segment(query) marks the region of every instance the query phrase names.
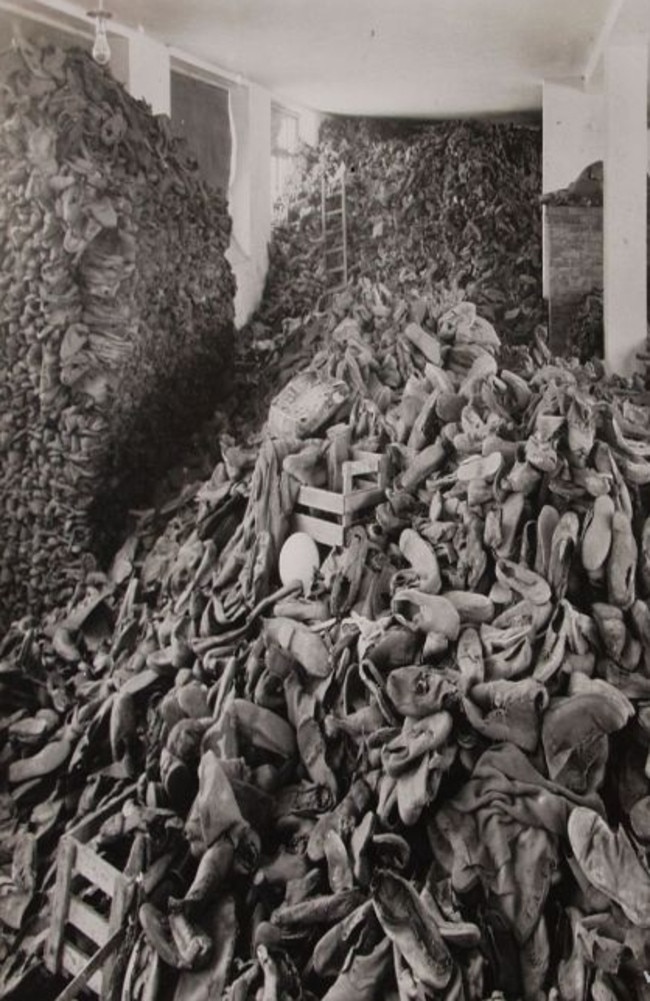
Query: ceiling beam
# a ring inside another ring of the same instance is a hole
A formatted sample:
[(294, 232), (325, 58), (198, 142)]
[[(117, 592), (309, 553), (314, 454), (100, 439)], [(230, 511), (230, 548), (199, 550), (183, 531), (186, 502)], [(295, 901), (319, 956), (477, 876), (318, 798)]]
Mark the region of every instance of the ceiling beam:
[(607, 10), (600, 30), (588, 54), (582, 74), (583, 84), (588, 85), (602, 57), (616, 23), (625, 4), (626, 0), (611, 0)]

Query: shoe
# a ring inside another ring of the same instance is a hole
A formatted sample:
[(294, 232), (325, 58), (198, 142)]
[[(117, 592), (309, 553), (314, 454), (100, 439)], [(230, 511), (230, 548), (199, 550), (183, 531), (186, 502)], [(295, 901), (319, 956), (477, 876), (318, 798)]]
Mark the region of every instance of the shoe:
[(438, 594), (442, 588), (442, 583), (438, 558), (429, 543), (412, 528), (402, 530), (399, 541), (399, 548), (406, 560), (419, 576), (421, 590), (431, 594)]
[(557, 605), (547, 629), (541, 650), (533, 671), (533, 677), (541, 683), (545, 684), (550, 681), (560, 668), (564, 659), (568, 637), (568, 622), (570, 614), (570, 604), (563, 599)]
[(545, 505), (540, 512), (537, 522), (537, 539), (534, 571), (548, 580), (549, 565), (551, 557), (552, 537), (560, 519), (560, 515), (556, 508), (551, 505)]
[(634, 602), (636, 595), (636, 588), (635, 583), (638, 554), (638, 548), (634, 537), (631, 518), (620, 511), (616, 511), (612, 520), (612, 543), (607, 565), (607, 585), (608, 599), (610, 603), (621, 608), (629, 608)]
[(503, 487), (525, 497), (531, 495), (538, 487), (541, 480), (541, 472), (533, 465), (527, 461), (516, 461), (507, 475), (503, 478)]
[(596, 623), (599, 634), (606, 652), (609, 657), (618, 662), (622, 655), (627, 638), (627, 628), (624, 621), (622, 610), (616, 606), (596, 601), (592, 606), (591, 611)]
[(367, 655), (381, 672), (412, 664), (415, 662), (417, 652), (421, 641), (417, 632), (407, 626), (392, 626), (367, 650)]
[(182, 815), (186, 814), (197, 792), (196, 769), (190, 768), (164, 747), (160, 751), (160, 775), (162, 784), (170, 805)]
[[(485, 624), (480, 627), (480, 635), (484, 650), (487, 655), (508, 651), (523, 639), (530, 639), (535, 635), (532, 626), (532, 615), (529, 619), (527, 615), (518, 616), (513, 619), (512, 623), (504, 627), (500, 625), (507, 617), (507, 613), (511, 610), (506, 610), (491, 624)], [(513, 609), (519, 609), (525, 604), (521, 601)]]
[(609, 657), (598, 660), (596, 667), (596, 674), (615, 687), (630, 699), (637, 699), (650, 700), (650, 679), (638, 672), (627, 672), (619, 664)]
[(639, 665), (643, 651), (642, 643), (628, 632), (622, 655), (620, 661), (620, 668), (629, 674), (635, 673)]
[(596, 498), (592, 509), (585, 519), (581, 544), (581, 557), (583, 566), (590, 580), (604, 568), (611, 548), (612, 540), (612, 523), (615, 510), (613, 499), (608, 495)]
[(501, 468), (503, 462), (503, 458), (500, 452), (492, 452), (486, 457), (481, 455), (473, 456), (462, 461), (457, 468), (456, 475), (458, 482), (468, 484), (475, 480), (492, 481)]
[(547, 626), (553, 613), (554, 607), (550, 601), (542, 605), (537, 605), (526, 599), (522, 599), (506, 608), (493, 620), (492, 625), (501, 629), (528, 629), (528, 637), (532, 642), (540, 631)]
[(394, 440), (403, 445), (407, 440), (418, 416), (421, 412), (431, 392), (429, 385), (425, 380), (415, 376), (410, 376), (404, 388), (399, 406), (397, 423), (394, 432)]
[(329, 652), (322, 638), (302, 623), (286, 618), (276, 617), (265, 620), (264, 630), (267, 640), (273, 643), (297, 660), (309, 676), (322, 679), (330, 674), (331, 668)]
[(642, 928), (650, 928), (650, 872), (643, 866), (622, 827), (614, 833), (596, 812), (585, 807), (576, 807), (570, 814), (568, 824), (568, 836), (574, 856), (582, 871), (590, 883), (621, 907), (626, 916), (633, 924)]
[(521, 376), (506, 369), (502, 369), (500, 373), (500, 378), (506, 383), (510, 395), (518, 409), (523, 411), (528, 407), (532, 398), (532, 394), (527, 382)]
[(442, 657), (449, 649), (449, 640), (445, 635), (434, 630), (427, 631), (425, 641), (422, 650), (422, 659), (425, 664), (436, 660)]
[(469, 327), (465, 324), (459, 325), (456, 329), (454, 341), (455, 344), (478, 344), (483, 347), (497, 349), (501, 346), (501, 342), (493, 326), (487, 320), (477, 315)]
[(282, 929), (292, 930), (305, 929), (312, 926), (327, 925), (342, 921), (361, 905), (365, 902), (365, 894), (356, 889), (333, 894), (311, 896), (299, 903), (284, 903), (275, 909), (271, 917), (271, 922)]
[(474, 510), (479, 509), (485, 504), (492, 502), (494, 498), (494, 485), (486, 480), (474, 479), (467, 484), (467, 501), (469, 508)]
[(415, 825), (421, 817), (423, 811), (432, 800), (437, 790), (437, 784), (430, 779), (435, 778), (436, 773), (431, 766), (432, 755), (426, 754), (418, 758), (408, 769), (401, 772), (396, 778), (396, 788), (397, 810), (401, 823), (407, 827)]
[(644, 670), (646, 675), (650, 678), (650, 609), (646, 602), (637, 599), (632, 606), (630, 613), (635, 634), (642, 646), (644, 661)]
[(479, 734), (493, 741), (509, 741), (526, 752), (534, 752), (538, 744), (541, 719), (550, 697), (543, 685), (531, 678), (517, 681), (497, 680), (476, 684), (469, 695), (463, 699), (462, 705), (469, 722)]
[(568, 697), (555, 698), (545, 713), (542, 726), (542, 741), (549, 773), (552, 780), (581, 795), (596, 792), (602, 784), (605, 768), (609, 755), (608, 736), (624, 727), (634, 715), (634, 708), (628, 699), (612, 686), (601, 680), (592, 680), (575, 673), (570, 680)]
[(630, 812), (630, 823), (634, 834), (643, 845), (650, 845), (650, 796), (645, 796), (634, 804)]
[(387, 936), (400, 952), (416, 978), (428, 989), (434, 991), (443, 991), (450, 982), (454, 969), (454, 962), (433, 918), (424, 906), (412, 884), (387, 870), (381, 869), (376, 872), (372, 887), (372, 894), (376, 915)]
[(561, 668), (563, 673), (569, 675), (576, 673), (581, 673), (588, 677), (592, 677), (595, 671), (596, 657), (594, 653), (579, 654), (575, 653), (565, 653)]
[(437, 471), (447, 460), (447, 452), (442, 443), (438, 441), (418, 452), (408, 466), (400, 476), (401, 486), (404, 491), (413, 492), (433, 473)]
[(457, 337), (460, 332), (468, 333), (477, 318), (476, 306), (472, 302), (463, 301), (452, 307), (438, 318), (436, 330), (441, 340), (455, 342)]
[(470, 624), (475, 625), (493, 622), (495, 611), (494, 604), (487, 596), (467, 591), (446, 591), (444, 596), (458, 611), (462, 625)]
[(571, 455), (572, 464), (578, 467), (585, 467), (594, 444), (596, 427), (595, 407), (590, 401), (575, 394), (573, 398), (567, 416), (568, 433), (567, 438), (569, 451)]
[(352, 865), (347, 849), (339, 833), (331, 828), (324, 837), (324, 848), (328, 874), (328, 882), (332, 893), (336, 893), (351, 890), (354, 884)]
[(488, 680), (513, 679), (518, 677), (527, 671), (531, 664), (533, 655), (531, 645), (528, 636), (523, 636), (510, 646), (499, 652), (488, 655), (485, 659), (485, 672)]
[(424, 632), (433, 632), (441, 634), (451, 641), (457, 639), (460, 631), (460, 616), (454, 605), (443, 596), (426, 594), (415, 589), (405, 589), (394, 594), (391, 607), (394, 615), (398, 621), (412, 621), (417, 628)]
[(549, 439), (543, 439), (536, 433), (527, 439), (525, 447), (525, 457), (528, 463), (541, 473), (553, 473), (558, 465), (558, 457), (555, 443)]
[(344, 965), (345, 958), (351, 947), (357, 940), (373, 909), (371, 901), (367, 901), (355, 910), (346, 918), (326, 931), (316, 943), (313, 954), (313, 968), (320, 977), (336, 977)]
[(424, 756), (443, 747), (453, 731), (453, 717), (444, 709), (427, 717), (415, 719), (407, 717), (399, 734), (381, 747), (381, 760), (385, 773), (392, 778), (397, 778), (409, 770)]
[(475, 358), (471, 365), (469, 371), (462, 382), (458, 390), (459, 394), (471, 400), (474, 394), (478, 389), (483, 381), (491, 376), (496, 375), (498, 371), (498, 366), (494, 357), (476, 346), (477, 350), (481, 352)]
[(466, 401), (464, 397), (452, 392), (441, 392), (438, 396), (436, 402), (436, 413), (440, 421), (444, 424), (455, 423), (459, 421), (463, 410), (466, 405)]
[(438, 397), (438, 393), (435, 389), (427, 398), (419, 410), (408, 437), (407, 448), (417, 452), (423, 449), (435, 439), (438, 426), (438, 420), (436, 410), (436, 405)]
[(247, 699), (234, 698), (227, 710), (233, 717), (237, 734), (244, 739), (248, 745), (284, 758), (291, 758), (296, 752), (296, 743), (294, 729), (282, 716)]
[(180, 953), (172, 935), (167, 917), (151, 902), (145, 902), (139, 907), (138, 916), (140, 925), (147, 941), (163, 962), (174, 969), (188, 968)]
[(181, 960), (182, 968), (190, 970), (197, 970), (206, 966), (212, 954), (213, 944), (211, 939), (203, 929), (189, 921), (183, 913), (170, 913), (168, 918), (169, 928)]
[(525, 998), (540, 998), (545, 996), (543, 989), (548, 975), (550, 962), (550, 947), (547, 924), (543, 914), (541, 913), (534, 930), (521, 945), (519, 959), (523, 990), (521, 995)]
[(438, 712), (458, 695), (454, 685), (439, 671), (423, 666), (407, 666), (392, 670), (388, 676), (386, 687), (387, 694), (394, 706), (401, 715), (416, 718), (422, 718)]
[(339, 423), (328, 428), (326, 432), (328, 443), (326, 455), (327, 469), (327, 486), (330, 491), (341, 494), (343, 490), (343, 475), (342, 471), (343, 463), (349, 459), (351, 455), (350, 451), (352, 430), (347, 423)]
[(534, 604), (543, 605), (551, 600), (551, 590), (548, 583), (537, 573), (510, 560), (501, 558), (497, 561), (495, 569), (497, 581), (509, 588), (513, 591)]
[(552, 536), (547, 578), (558, 601), (563, 599), (567, 591), (574, 555), (578, 542), (580, 524), (578, 516), (572, 511), (567, 511), (561, 517)]
[(456, 652), (456, 658), (460, 679), (460, 689), (465, 694), (469, 693), (475, 684), (483, 682), (485, 677), (485, 668), (482, 645), (478, 632), (472, 628), (466, 628), (461, 632), (458, 642)]
[(353, 526), (348, 533), (348, 541), (341, 558), (338, 571), (334, 578), (331, 588), (330, 603), (332, 614), (338, 618), (347, 615), (355, 604), (358, 598), (369, 549), (369, 541), (365, 530), (360, 526)]
[(471, 592), (477, 589), (487, 569), (487, 556), (483, 544), (483, 523), (481, 519), (471, 513), (468, 517), (465, 548), (461, 555), (459, 565), (463, 564), (467, 571), (467, 587)]
[(327, 446), (324, 441), (318, 440), (312, 443), (303, 442), (301, 451), (285, 456), (282, 463), (283, 470), (304, 485), (322, 488), (327, 486), (328, 479), (327, 458)]
[(648, 516), (644, 522), (641, 534), (641, 550), (639, 556), (639, 575), (644, 597), (650, 597), (650, 516)]
[(500, 509), (501, 521), (501, 541), (494, 554), (499, 558), (512, 558), (515, 552), (520, 525), (525, 509), (525, 500), (522, 493), (512, 493), (507, 496)]
[(420, 351), (423, 356), (432, 364), (437, 366), (441, 365), (442, 359), (440, 342), (436, 336), (424, 330), (419, 324), (411, 322), (407, 324), (401, 334)]

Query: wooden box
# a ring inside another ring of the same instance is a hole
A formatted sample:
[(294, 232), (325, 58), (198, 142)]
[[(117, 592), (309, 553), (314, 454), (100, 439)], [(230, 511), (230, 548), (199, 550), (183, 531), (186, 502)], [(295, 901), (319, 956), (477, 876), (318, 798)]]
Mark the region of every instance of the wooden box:
[[(95, 851), (89, 843), (107, 819), (115, 815), (134, 792), (134, 787), (130, 787), (61, 836), (58, 848), (56, 879), (52, 904), (50, 929), (45, 948), (45, 966), (52, 974), (70, 975), (73, 979), (56, 1001), (68, 1001), (84, 989), (93, 991), (100, 999), (105, 996), (110, 980), (114, 956), (126, 928), (127, 915), (134, 900), (136, 883), (140, 883), (145, 894), (153, 889), (170, 865), (171, 854), (159, 859), (143, 874), (124, 874)], [(88, 901), (89, 897), (98, 902), (96, 907)]]
[(345, 545), (347, 529), (355, 523), (364, 520), (384, 498), (388, 479), (388, 460), (386, 456), (374, 453), (355, 451), (352, 459), (344, 462), (342, 467), (343, 483), (343, 493), (302, 485), (299, 491), (293, 517), (293, 527), (295, 531), (303, 531), (317, 542), (333, 547)]

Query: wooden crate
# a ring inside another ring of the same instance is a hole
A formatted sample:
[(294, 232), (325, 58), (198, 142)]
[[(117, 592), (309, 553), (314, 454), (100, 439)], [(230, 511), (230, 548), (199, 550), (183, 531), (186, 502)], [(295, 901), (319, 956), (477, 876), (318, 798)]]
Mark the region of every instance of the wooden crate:
[(345, 461), (342, 467), (343, 493), (302, 485), (299, 491), (293, 518), (294, 531), (303, 531), (316, 541), (332, 547), (345, 545), (346, 533), (350, 526), (366, 517), (384, 499), (388, 478), (388, 461), (386, 456), (362, 451), (353, 451), (353, 459)]
[[(168, 855), (159, 860), (143, 874), (121, 872), (95, 851), (88, 843), (99, 831), (103, 823), (118, 812), (136, 789), (132, 786), (64, 834), (60, 839), (57, 856), (57, 871), (53, 897), (50, 929), (45, 948), (45, 966), (52, 974), (70, 975), (73, 979), (56, 1001), (69, 1001), (83, 989), (89, 989), (102, 999), (105, 995), (110, 981), (115, 954), (125, 931), (127, 915), (133, 901), (137, 882), (141, 882), (144, 893), (150, 892), (168, 868), (172, 857)], [(98, 910), (81, 897), (89, 889), (101, 894), (105, 906)]]

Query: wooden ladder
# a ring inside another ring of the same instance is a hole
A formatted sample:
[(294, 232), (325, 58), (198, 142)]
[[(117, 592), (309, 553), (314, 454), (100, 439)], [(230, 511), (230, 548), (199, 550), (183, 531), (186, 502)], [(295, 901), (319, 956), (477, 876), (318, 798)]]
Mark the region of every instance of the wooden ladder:
[(321, 204), (323, 249), (324, 265), (329, 288), (344, 287), (348, 281), (347, 209), (346, 202), (346, 166), (342, 163), (333, 178), (329, 181), (323, 176), (321, 183)]

